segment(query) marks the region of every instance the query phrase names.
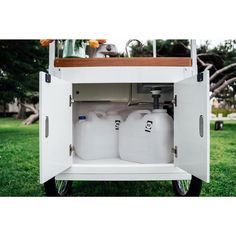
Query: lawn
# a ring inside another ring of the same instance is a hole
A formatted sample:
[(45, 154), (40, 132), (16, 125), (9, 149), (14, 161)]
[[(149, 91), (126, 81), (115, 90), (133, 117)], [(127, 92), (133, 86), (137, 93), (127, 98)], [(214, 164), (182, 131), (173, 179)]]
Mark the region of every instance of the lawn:
[[(38, 124), (27, 126), (21, 125), (21, 121), (8, 118), (0, 118), (0, 196), (44, 196), (44, 191), (43, 186), (39, 184), (39, 154), (38, 131)], [(201, 196), (236, 196), (236, 122), (229, 121), (225, 123), (225, 131), (214, 131), (211, 123), (211, 182), (208, 184), (204, 183)], [(73, 195), (76, 196), (173, 196), (171, 181), (131, 182), (89, 182), (73, 182)]]

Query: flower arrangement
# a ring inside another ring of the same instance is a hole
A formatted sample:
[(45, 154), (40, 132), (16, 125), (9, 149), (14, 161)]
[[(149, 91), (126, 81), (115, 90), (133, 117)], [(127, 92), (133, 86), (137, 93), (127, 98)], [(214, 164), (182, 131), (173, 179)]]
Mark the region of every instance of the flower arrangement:
[[(96, 49), (97, 48), (102, 44), (106, 43), (106, 39), (77, 39), (75, 40), (65, 40), (64, 43), (63, 57), (79, 57), (83, 58), (86, 57), (85, 50), (86, 50), (86, 46), (88, 45), (92, 48)], [(40, 39), (40, 44), (43, 46), (47, 46), (55, 40), (47, 39), (42, 39), (41, 41)]]
[[(102, 44), (106, 43), (106, 39), (94, 39), (96, 40), (92, 39), (88, 40), (84, 39), (77, 39), (76, 41), (75, 39), (77, 47), (81, 47), (82, 45), (82, 43), (88, 43), (89, 46), (93, 48), (98, 48), (100, 44)], [(47, 39), (44, 39), (40, 40), (41, 47), (42, 46), (47, 46), (55, 40)]]

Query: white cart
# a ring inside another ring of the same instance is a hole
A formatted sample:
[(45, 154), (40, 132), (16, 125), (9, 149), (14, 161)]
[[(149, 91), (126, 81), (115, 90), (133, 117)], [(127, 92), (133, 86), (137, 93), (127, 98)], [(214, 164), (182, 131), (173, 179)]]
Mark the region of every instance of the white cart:
[[(71, 181), (91, 180), (96, 181), (129, 181), (172, 180), (175, 194), (181, 196), (200, 195), (202, 180), (209, 183), (209, 71), (197, 74), (196, 47), (195, 40), (191, 40), (191, 57), (187, 58), (110, 58), (60, 59), (55, 56), (55, 43), (50, 44), (49, 61), (49, 73), (40, 72), (40, 183), (45, 184), (46, 195), (67, 195), (71, 189)], [(174, 162), (167, 164), (140, 164), (126, 161), (110, 159), (86, 161), (75, 155), (73, 144), (74, 127), (79, 115), (97, 109), (106, 111), (110, 109), (136, 109), (135, 104), (148, 104), (152, 101), (151, 95), (145, 92), (145, 84), (155, 84), (163, 89), (162, 102), (172, 101), (174, 117), (174, 144), (173, 148)]]

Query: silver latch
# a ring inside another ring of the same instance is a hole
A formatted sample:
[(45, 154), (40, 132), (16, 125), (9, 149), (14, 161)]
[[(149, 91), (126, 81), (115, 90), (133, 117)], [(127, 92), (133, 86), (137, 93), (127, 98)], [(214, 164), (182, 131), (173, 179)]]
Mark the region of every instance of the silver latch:
[(173, 149), (172, 147), (172, 152), (174, 155), (176, 159), (178, 156), (178, 149), (176, 145)]
[(173, 101), (172, 99), (172, 103), (176, 106), (177, 106), (177, 95), (175, 95)]
[(71, 156), (73, 151), (74, 151), (74, 146), (70, 144), (69, 147), (69, 156)]
[(69, 104), (70, 108), (72, 104), (74, 101), (74, 100), (70, 94), (69, 99)]

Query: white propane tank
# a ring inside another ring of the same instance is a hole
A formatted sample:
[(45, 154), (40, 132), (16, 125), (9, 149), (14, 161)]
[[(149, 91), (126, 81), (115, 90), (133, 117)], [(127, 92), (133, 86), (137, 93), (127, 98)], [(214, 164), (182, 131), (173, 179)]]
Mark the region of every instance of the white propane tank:
[(139, 110), (135, 111), (128, 116), (127, 120), (120, 125), (119, 138), (119, 151), (121, 159), (133, 162), (144, 163), (148, 164), (155, 163), (168, 163), (173, 162), (173, 156), (172, 152), (173, 144), (173, 119), (167, 114), (166, 110), (162, 109), (155, 109), (151, 112), (148, 110)]
[(87, 116), (80, 116), (75, 126), (75, 151), (78, 156), (83, 159), (88, 160), (114, 158), (119, 158), (118, 145), (118, 137), (119, 125), (122, 120), (120, 116), (117, 113), (113, 112), (107, 115), (106, 113), (98, 111), (89, 112)]

